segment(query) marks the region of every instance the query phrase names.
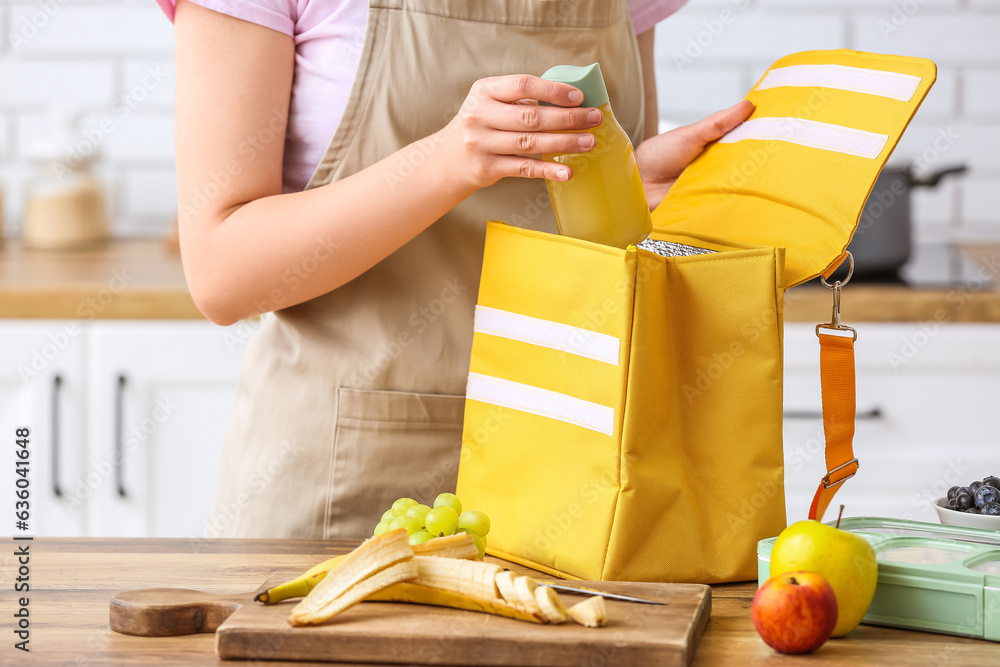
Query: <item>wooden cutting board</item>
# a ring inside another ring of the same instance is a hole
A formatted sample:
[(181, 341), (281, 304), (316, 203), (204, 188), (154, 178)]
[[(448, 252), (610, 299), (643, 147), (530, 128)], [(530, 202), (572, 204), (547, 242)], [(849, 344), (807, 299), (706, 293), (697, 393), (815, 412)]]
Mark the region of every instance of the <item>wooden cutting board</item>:
[[(116, 595), (111, 602), (111, 629), (130, 635), (163, 636), (215, 631), (217, 653), (221, 659), (290, 660), (359, 663), (396, 663), (430, 665), (544, 665), (550, 667), (571, 667), (612, 664), (641, 665), (689, 665), (709, 618), (712, 594), (708, 586), (693, 584), (575, 582), (571, 585), (667, 602), (660, 605), (607, 601), (609, 624), (602, 628), (586, 628), (571, 622), (556, 626), (532, 624), (480, 613), (427, 606), (392, 603), (361, 603), (324, 626), (293, 628), (285, 622), (295, 601), (268, 606), (252, 601), (255, 593), (290, 579), (288, 573), (274, 574), (258, 591), (229, 595), (165, 588), (130, 591)], [(561, 594), (567, 605), (585, 598)]]

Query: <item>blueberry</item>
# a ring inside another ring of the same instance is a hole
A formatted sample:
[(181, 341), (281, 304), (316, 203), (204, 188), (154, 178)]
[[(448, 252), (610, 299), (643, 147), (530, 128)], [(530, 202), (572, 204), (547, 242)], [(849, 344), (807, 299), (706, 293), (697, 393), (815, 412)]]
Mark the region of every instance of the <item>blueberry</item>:
[(959, 509), (958, 503), (956, 498), (952, 498), (947, 501), (947, 507), (950, 509)]
[(968, 487), (972, 493), (974, 495), (977, 490), (983, 485), (983, 483), (979, 481), (974, 481)]
[(975, 493), (968, 487), (966, 486), (962, 486), (964, 487), (960, 487), (956, 494), (956, 496), (963, 493), (967, 494), (971, 496)]
[(968, 509), (974, 506), (974, 501), (972, 496), (968, 493), (963, 492), (958, 494), (956, 498), (958, 505), (961, 509)]
[(965, 513), (980, 514), (979, 509), (975, 507), (971, 507), (971, 508), (960, 510), (961, 511)]
[(983, 483), (986, 485), (992, 486), (995, 488), (1000, 489), (1000, 478), (993, 476), (988, 476), (983, 479)]
[(948, 491), (946, 496), (949, 501), (953, 499), (957, 496), (958, 491), (960, 487), (956, 486), (952, 486)]
[(985, 515), (1000, 516), (1000, 503), (990, 502), (985, 504), (979, 509), (979, 513)]
[(983, 485), (975, 492), (974, 499), (976, 507), (981, 507), (988, 503), (995, 503), (1000, 502), (1000, 490), (992, 486), (987, 485)]

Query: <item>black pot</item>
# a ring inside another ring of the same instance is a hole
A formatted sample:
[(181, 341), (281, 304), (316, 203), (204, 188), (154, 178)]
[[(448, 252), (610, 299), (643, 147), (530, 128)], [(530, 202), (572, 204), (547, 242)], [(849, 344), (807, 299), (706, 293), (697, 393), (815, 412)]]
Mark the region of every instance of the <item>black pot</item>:
[[(911, 214), (910, 191), (913, 187), (935, 187), (944, 176), (963, 173), (968, 169), (964, 164), (940, 169), (922, 177), (915, 176), (910, 167), (890, 167), (883, 169), (864, 207), (858, 227), (848, 248), (854, 258), (855, 269), (852, 280), (886, 281), (899, 281), (899, 269), (909, 260), (911, 253)], [(834, 275), (833, 279), (842, 278), (847, 269), (841, 268)]]

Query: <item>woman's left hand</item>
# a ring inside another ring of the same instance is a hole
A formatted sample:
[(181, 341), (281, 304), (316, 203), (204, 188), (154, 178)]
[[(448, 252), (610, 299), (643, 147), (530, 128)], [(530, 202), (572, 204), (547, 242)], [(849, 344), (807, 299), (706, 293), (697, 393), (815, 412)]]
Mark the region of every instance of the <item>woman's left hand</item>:
[(755, 108), (747, 99), (737, 104), (690, 125), (684, 126), (647, 139), (635, 151), (636, 160), (641, 173), (649, 205), (651, 210), (657, 206), (684, 169), (703, 151), (708, 144), (717, 140), (748, 118)]

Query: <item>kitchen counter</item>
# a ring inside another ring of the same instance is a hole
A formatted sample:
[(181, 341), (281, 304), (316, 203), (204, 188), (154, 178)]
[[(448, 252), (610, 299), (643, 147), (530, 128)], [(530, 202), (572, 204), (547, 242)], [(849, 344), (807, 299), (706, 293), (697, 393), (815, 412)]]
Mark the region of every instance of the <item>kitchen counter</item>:
[[(131, 319), (203, 319), (188, 293), (178, 253), (168, 250), (161, 240), (117, 240), (100, 249), (63, 252), (26, 251), (14, 240), (0, 245), (0, 318)], [(1000, 290), (971, 283), (956, 288), (910, 288), (900, 285), (849, 284), (843, 291), (842, 315), (844, 322), (923, 322), (1000, 323)], [(788, 291), (785, 300), (785, 322), (829, 322), (832, 303), (831, 293), (822, 287), (802, 286)]]
[(0, 247), (0, 318), (117, 319), (203, 319), (188, 292), (179, 255), (167, 248), (162, 240), (117, 240), (99, 248), (75, 251), (35, 251), (24, 249), (18, 241), (7, 240)]
[[(167, 586), (225, 593), (255, 590), (274, 570), (296, 574), (329, 557), (349, 550), (357, 542), (302, 540), (76, 539), (41, 538), (16, 544), (30, 544), (30, 584), (31, 653), (21, 656), (9, 645), (4, 647), (4, 665), (161, 665), (207, 665), (230, 664), (219, 661), (214, 654), (214, 637), (209, 634), (159, 638), (132, 637), (111, 632), (108, 626), (109, 600), (114, 593), (130, 589)], [(710, 621), (692, 664), (705, 666), (790, 665), (867, 665), (936, 664), (994, 665), (1000, 648), (993, 642), (863, 625), (845, 639), (833, 640), (806, 658), (776, 654), (757, 637), (750, 618), (750, 604), (756, 586), (753, 582), (714, 586)], [(13, 543), (4, 554), (4, 587), (11, 586), (17, 569)], [(291, 667), (326, 663), (265, 662), (257, 664)]]

